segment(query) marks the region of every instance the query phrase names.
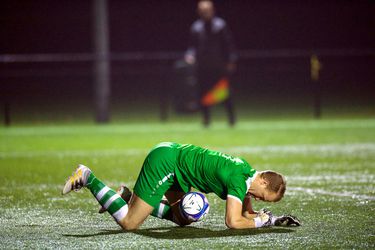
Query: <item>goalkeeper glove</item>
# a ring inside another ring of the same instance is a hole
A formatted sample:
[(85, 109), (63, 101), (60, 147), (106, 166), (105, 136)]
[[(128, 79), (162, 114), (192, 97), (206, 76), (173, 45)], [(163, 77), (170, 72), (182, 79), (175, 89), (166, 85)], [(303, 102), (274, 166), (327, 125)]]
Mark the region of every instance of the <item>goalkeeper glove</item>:
[(257, 214), (258, 215), (254, 218), (255, 226), (256, 228), (261, 227), (267, 227), (273, 225), (274, 218), (275, 218), (269, 210), (265, 209), (261, 209)]
[(276, 226), (300, 226), (301, 224), (300, 220), (296, 217), (291, 215), (283, 215), (278, 217), (277, 218), (276, 216), (273, 224)]
[[(259, 219), (255, 219), (253, 220), (256, 221), (256, 227), (277, 226), (300, 226), (301, 224), (300, 220), (296, 217), (291, 215), (273, 216), (272, 212), (266, 208), (262, 208), (257, 214), (257, 218), (259, 217)], [(264, 223), (262, 225), (261, 221), (262, 222)]]

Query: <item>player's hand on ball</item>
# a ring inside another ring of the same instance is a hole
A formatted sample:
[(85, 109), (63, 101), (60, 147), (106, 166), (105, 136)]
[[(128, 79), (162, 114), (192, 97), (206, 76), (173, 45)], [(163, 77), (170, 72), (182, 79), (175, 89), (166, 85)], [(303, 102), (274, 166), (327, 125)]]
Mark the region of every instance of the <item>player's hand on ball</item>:
[(281, 215), (283, 216), (276, 217), (274, 224), (276, 226), (300, 226), (301, 224), (300, 220), (296, 217), (291, 215)]

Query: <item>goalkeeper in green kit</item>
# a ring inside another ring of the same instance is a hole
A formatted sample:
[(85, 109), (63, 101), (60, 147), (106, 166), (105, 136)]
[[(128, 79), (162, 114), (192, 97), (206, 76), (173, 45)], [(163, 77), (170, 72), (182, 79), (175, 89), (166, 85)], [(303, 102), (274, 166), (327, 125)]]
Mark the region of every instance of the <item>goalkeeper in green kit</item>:
[(88, 188), (95, 197), (102, 207), (100, 212), (108, 211), (120, 226), (126, 230), (133, 230), (138, 228), (149, 215), (172, 221), (181, 226), (187, 225), (193, 222), (181, 215), (179, 203), (182, 197), (193, 188), (205, 193), (214, 193), (226, 202), (225, 223), (230, 228), (239, 229), (263, 227), (269, 226), (300, 225), (299, 220), (291, 215), (275, 217), (270, 211), (264, 210), (257, 212), (252, 210), (251, 199), (273, 202), (279, 201), (283, 196), (286, 189), (286, 182), (283, 176), (273, 171), (266, 171), (258, 172), (249, 165), (245, 160), (215, 151), (188, 144), (183, 144), (164, 142), (155, 146), (146, 157), (132, 193), (127, 187), (123, 186), (116, 192), (107, 186), (95, 176), (89, 168), (80, 164), (73, 174), (67, 181), (61, 194), (66, 194), (73, 190), (77, 191), (83, 187)]

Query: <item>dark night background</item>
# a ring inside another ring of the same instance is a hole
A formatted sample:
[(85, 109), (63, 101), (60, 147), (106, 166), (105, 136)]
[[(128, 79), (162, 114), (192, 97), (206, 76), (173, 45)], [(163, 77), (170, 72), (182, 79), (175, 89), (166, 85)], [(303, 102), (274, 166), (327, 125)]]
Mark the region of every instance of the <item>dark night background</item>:
[[(239, 102), (243, 101), (250, 106), (252, 100), (268, 105), (270, 99), (275, 100), (276, 106), (289, 100), (307, 103), (311, 93), (309, 53), (317, 52), (323, 65), (321, 80), (324, 102), (350, 103), (354, 105), (364, 103), (374, 106), (375, 62), (374, 58), (375, 40), (375, 1), (326, 0), (307, 1), (245, 0), (215, 1), (218, 16), (225, 18), (233, 33), (240, 56), (239, 67), (233, 81), (234, 95)], [(77, 1), (26, 1), (6, 0), (1, 2), (0, 15), (0, 54), (69, 53), (89, 53), (93, 52), (92, 31), (92, 1), (81, 0)], [(183, 53), (187, 45), (189, 27), (196, 18), (196, 1), (190, 0), (131, 1), (109, 0), (110, 53), (139, 52), (172, 52)], [(64, 104), (78, 100), (90, 100), (92, 96), (92, 68), (90, 62), (57, 63), (44, 62), (42, 63), (0, 63), (1, 99), (7, 98), (20, 107), (26, 103), (41, 104), (55, 102)], [(113, 61), (111, 70), (113, 103), (130, 103), (140, 99), (156, 100), (163, 95), (166, 83), (175, 88), (177, 83), (173, 80), (173, 60), (136, 60), (134, 61)], [(302, 55), (291, 57), (265, 56), (245, 57), (245, 51), (271, 52), (281, 50), (303, 51)]]

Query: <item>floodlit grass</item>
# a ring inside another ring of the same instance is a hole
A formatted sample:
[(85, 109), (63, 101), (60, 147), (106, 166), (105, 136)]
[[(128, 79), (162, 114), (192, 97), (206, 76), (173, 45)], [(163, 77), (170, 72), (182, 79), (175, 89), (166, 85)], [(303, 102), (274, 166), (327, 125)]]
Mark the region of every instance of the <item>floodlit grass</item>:
[[(357, 119), (315, 121), (309, 120), (278, 121), (273, 120), (257, 121), (242, 121), (233, 129), (228, 128), (224, 122), (216, 122), (211, 129), (204, 129), (195, 121), (174, 122), (162, 124), (156, 122), (107, 125), (106, 126), (84, 125), (37, 126), (25, 125), (21, 127), (0, 128), (0, 248), (162, 248), (183, 249), (204, 248), (209, 249), (236, 248), (338, 248), (375, 249), (375, 119)], [(143, 161), (149, 149), (160, 141), (173, 141), (201, 145), (243, 157), (258, 170), (271, 169), (285, 173), (288, 181), (287, 193), (281, 202), (273, 204), (258, 202), (254, 204), (256, 210), (266, 206), (276, 214), (290, 213), (300, 217), (304, 226), (297, 228), (271, 228), (247, 230), (228, 230), (224, 223), (224, 202), (212, 194), (208, 196), (212, 208), (206, 220), (181, 229), (170, 222), (149, 217), (139, 231), (123, 232), (108, 214), (101, 215), (97, 213), (98, 207), (97, 202), (87, 190), (61, 197), (61, 186), (79, 162), (90, 166), (97, 176), (114, 188), (123, 183), (133, 186)]]

